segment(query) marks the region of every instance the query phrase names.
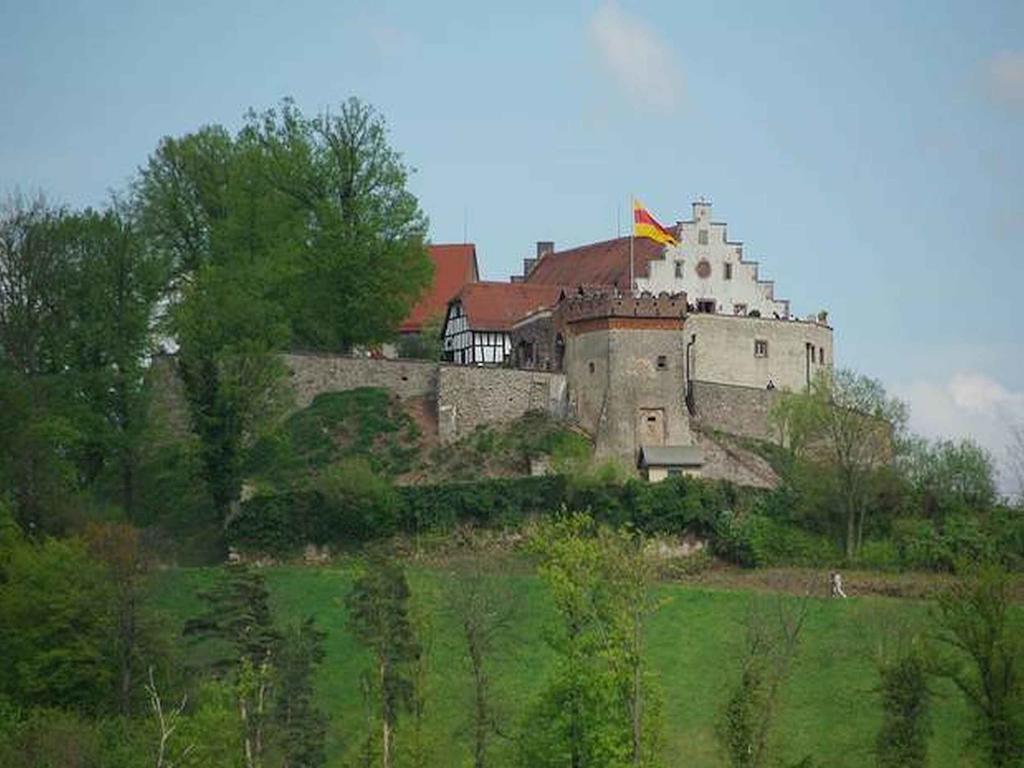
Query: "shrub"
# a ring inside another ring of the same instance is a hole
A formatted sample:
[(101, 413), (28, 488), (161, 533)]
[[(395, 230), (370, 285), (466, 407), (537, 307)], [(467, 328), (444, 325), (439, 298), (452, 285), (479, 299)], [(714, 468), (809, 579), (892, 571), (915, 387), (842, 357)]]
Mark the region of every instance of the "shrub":
[(712, 543), (715, 554), (728, 560), (747, 567), (756, 567), (782, 565), (801, 565), (816, 566), (834, 562), (841, 556), (835, 544), (825, 537), (807, 532), (793, 525), (780, 522), (759, 514), (738, 514), (727, 510), (716, 518)]

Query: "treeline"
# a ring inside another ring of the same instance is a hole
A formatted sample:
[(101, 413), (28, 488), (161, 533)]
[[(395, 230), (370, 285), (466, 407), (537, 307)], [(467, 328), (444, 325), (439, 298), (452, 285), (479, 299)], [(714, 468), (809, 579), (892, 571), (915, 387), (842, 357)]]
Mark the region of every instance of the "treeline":
[[(246, 451), (289, 396), (275, 352), (294, 346), (335, 350), (387, 340), (432, 276), (425, 245), (427, 221), (406, 185), (408, 170), (388, 143), (384, 121), (367, 105), (351, 99), (336, 112), (306, 117), (290, 101), (261, 114), (249, 112), (237, 133), (213, 125), (181, 137), (163, 139), (129, 186), (103, 210), (73, 211), (44, 199), (13, 196), (0, 207), (0, 432), (0, 484), (17, 521), (32, 532), (60, 533), (82, 527), (85, 520), (119, 515), (131, 522), (152, 523), (154, 508), (164, 512), (168, 490), (180, 495), (193, 519), (215, 530), (239, 496)], [(178, 455), (156, 454), (159, 427), (148, 418), (146, 374), (152, 355), (162, 349), (175, 350), (188, 406), (191, 441)]]

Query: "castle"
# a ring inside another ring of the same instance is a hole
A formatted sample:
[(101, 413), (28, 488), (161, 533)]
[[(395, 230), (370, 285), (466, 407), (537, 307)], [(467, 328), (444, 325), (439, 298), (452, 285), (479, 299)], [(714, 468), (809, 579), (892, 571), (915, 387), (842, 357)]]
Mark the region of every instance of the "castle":
[(824, 312), (802, 320), (792, 316), (788, 300), (775, 298), (773, 282), (760, 279), (757, 263), (743, 259), (743, 244), (728, 240), (725, 223), (712, 221), (710, 203), (694, 202), (692, 219), (674, 225), (678, 245), (663, 246), (646, 239), (620, 238), (558, 252), (550, 242), (537, 243), (537, 256), (524, 260), (524, 272), (507, 283), (469, 280), (448, 300), (442, 334), (445, 361), (461, 366), (506, 367), (520, 371), (549, 372), (564, 377), (565, 402), (558, 407), (594, 437), (598, 458), (614, 458), (645, 471), (651, 479), (674, 473), (704, 473), (708, 432), (720, 431), (765, 439), (772, 434), (767, 414), (778, 390), (800, 390), (833, 361), (832, 329)]

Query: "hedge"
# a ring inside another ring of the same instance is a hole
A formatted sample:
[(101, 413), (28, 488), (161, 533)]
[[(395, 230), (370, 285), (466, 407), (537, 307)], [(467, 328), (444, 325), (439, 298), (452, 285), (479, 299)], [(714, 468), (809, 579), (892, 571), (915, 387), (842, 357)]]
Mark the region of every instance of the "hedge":
[(761, 492), (739, 489), (727, 483), (675, 477), (655, 485), (633, 480), (620, 485), (572, 484), (563, 476), (552, 475), (395, 488), (394, 509), (368, 509), (364, 502), (337, 496), (330, 498), (317, 489), (255, 496), (245, 502), (227, 526), (227, 539), (233, 546), (284, 555), (306, 544), (360, 542), (404, 532), (448, 531), (463, 521), (492, 526), (517, 525), (526, 517), (553, 512), (563, 507), (589, 510), (597, 518), (614, 525), (630, 525), (646, 533), (668, 534), (689, 531), (714, 537), (723, 511), (749, 508)]

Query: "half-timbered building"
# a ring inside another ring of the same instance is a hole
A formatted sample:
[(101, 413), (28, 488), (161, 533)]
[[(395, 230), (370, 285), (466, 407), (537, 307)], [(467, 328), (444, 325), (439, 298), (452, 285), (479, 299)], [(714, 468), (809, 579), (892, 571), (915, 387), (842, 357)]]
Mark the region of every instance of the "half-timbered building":
[(462, 290), (449, 304), (443, 332), (443, 347), (445, 359), (451, 362), (474, 365), (503, 365), (512, 355), (511, 332), (514, 324), (523, 317), (535, 311), (553, 306), (562, 297), (562, 288), (552, 285), (532, 285), (521, 283), (475, 282), (464, 286)]

